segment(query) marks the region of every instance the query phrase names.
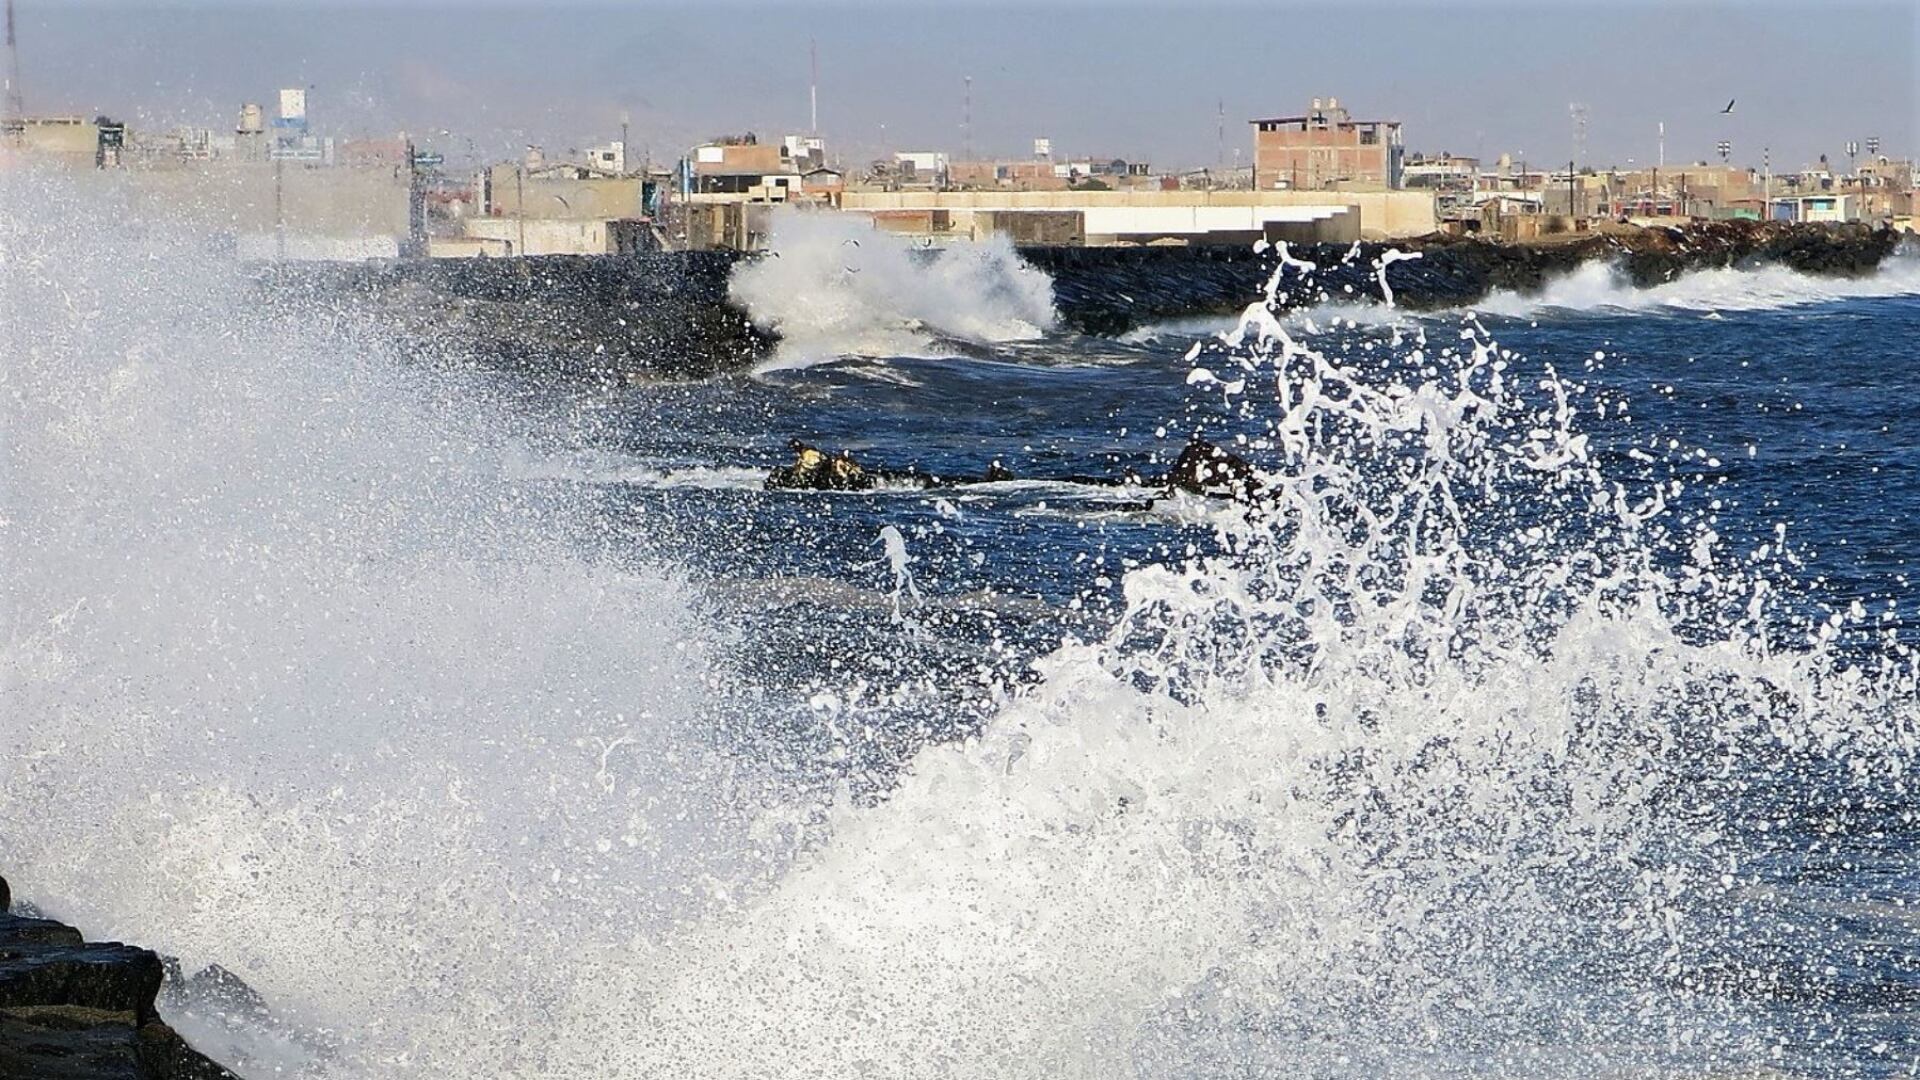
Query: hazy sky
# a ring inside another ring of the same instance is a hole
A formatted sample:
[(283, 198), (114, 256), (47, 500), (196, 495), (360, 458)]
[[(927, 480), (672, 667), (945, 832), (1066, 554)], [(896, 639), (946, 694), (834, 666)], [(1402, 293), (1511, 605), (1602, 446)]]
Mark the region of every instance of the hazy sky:
[(972, 143), (979, 156), (1025, 156), (1035, 135), (1051, 137), (1057, 153), (1150, 160), (1160, 166), (1210, 165), (1220, 156), (1216, 115), (1225, 103), (1227, 164), (1251, 142), (1246, 119), (1300, 112), (1312, 96), (1337, 96), (1360, 117), (1404, 120), (1409, 149), (1565, 162), (1574, 151), (1569, 103), (1588, 105), (1588, 161), (1598, 165), (1652, 162), (1662, 119), (1670, 164), (1713, 157), (1717, 140), (1730, 139), (1737, 159), (1793, 167), (1878, 135), (1887, 154), (1915, 155), (1920, 3), (1658, 5), (1540, 2), (1298, 6), (1052, 3), (743, 4), (414, 2), (380, 4), (270, 0), (222, 5), (16, 0), (28, 112), (103, 112), (149, 123), (230, 127), (242, 100), (270, 103), (276, 86), (308, 85), (312, 122), (336, 134), (411, 132), (452, 152), (504, 153), (534, 142), (556, 152), (616, 137), (622, 111), (631, 114), (633, 146), (663, 160), (716, 133), (752, 130), (767, 138), (808, 126), (808, 39), (817, 40), (821, 134), (851, 163), (890, 149), (963, 150), (964, 77), (972, 75)]

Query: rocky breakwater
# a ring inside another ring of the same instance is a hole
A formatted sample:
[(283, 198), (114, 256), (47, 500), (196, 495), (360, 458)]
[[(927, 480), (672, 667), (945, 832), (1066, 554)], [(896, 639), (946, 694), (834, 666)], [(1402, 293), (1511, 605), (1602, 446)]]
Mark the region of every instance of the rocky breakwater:
[(79, 930), (54, 920), (13, 913), (8, 885), (0, 878), (0, 1078), (46, 1080), (236, 1080), (235, 1075), (192, 1048), (157, 1016), (156, 1003), (168, 970), (161, 957), (148, 950), (118, 943), (86, 942)]
[(375, 315), (427, 355), (558, 374), (619, 380), (698, 378), (747, 366), (769, 350), (773, 341), (727, 300), (727, 287), (737, 254), (716, 251), (644, 253), (612, 256), (537, 256), (507, 259), (449, 259), (362, 263), (279, 264), (262, 269), (258, 279), (268, 303), (363, 311)]
[[(1277, 297), (1282, 304), (1304, 304), (1330, 300), (1385, 300), (1388, 288), (1398, 306), (1420, 310), (1472, 305), (1498, 289), (1528, 294), (1590, 262), (1608, 263), (1630, 284), (1645, 288), (1696, 270), (1776, 264), (1814, 275), (1857, 276), (1873, 272), (1898, 246), (1902, 234), (1858, 225), (1809, 225), (1751, 222), (1712, 222), (1671, 229), (1610, 226), (1594, 232), (1530, 243), (1510, 243), (1467, 237), (1434, 236), (1388, 243), (1325, 244), (1290, 247), (1285, 264), (1276, 250), (1256, 251), (1243, 246), (1024, 248), (1020, 255), (1053, 277), (1057, 308), (1065, 325), (1083, 333), (1118, 334), (1148, 323), (1187, 316), (1236, 314), (1256, 299), (1276, 268), (1282, 273)], [(1420, 255), (1417, 259), (1399, 259), (1395, 253)]]
[[(1775, 263), (1816, 275), (1869, 274), (1896, 248), (1900, 234), (1863, 227), (1721, 221), (1678, 228), (1605, 227), (1599, 231), (1528, 243), (1436, 236), (1385, 243), (1326, 244), (1259, 250), (1249, 246), (1027, 247), (1018, 254), (1052, 278), (1055, 307), (1066, 330), (1113, 336), (1159, 320), (1238, 313), (1257, 300), (1277, 267), (1282, 275), (1277, 297), (1282, 304), (1386, 299), (1413, 310), (1473, 305), (1497, 289), (1527, 294), (1591, 261), (1608, 263), (1631, 284), (1647, 287), (1694, 270)], [(740, 262), (778, 256), (702, 251), (619, 255), (427, 260), (347, 264), (279, 264), (260, 269), (257, 278), (266, 304), (301, 309), (366, 313), (395, 329), (420, 355), (570, 376), (616, 380), (691, 379), (744, 369), (768, 354), (776, 340), (728, 295), (732, 272)], [(936, 250), (913, 253), (918, 260), (945, 257)]]

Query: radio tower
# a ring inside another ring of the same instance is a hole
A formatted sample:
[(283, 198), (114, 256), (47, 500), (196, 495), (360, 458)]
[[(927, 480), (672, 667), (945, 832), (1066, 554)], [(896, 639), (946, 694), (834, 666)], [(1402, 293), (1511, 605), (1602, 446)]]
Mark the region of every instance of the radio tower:
[(817, 138), (819, 133), (818, 124), (817, 95), (818, 73), (817, 48), (817, 40), (810, 38), (810, 84), (809, 88), (810, 106), (810, 120), (809, 135)]
[(1217, 100), (1217, 131), (1216, 170), (1224, 170), (1226, 154), (1225, 149), (1225, 123), (1224, 98)]
[(1573, 147), (1576, 166), (1585, 164), (1587, 156), (1588, 107), (1584, 104), (1574, 103), (1569, 105), (1569, 109), (1573, 128)]
[(963, 107), (963, 146), (962, 153), (963, 159), (969, 162), (973, 161), (972, 123), (971, 114), (971, 92), (972, 78), (970, 74), (964, 76)]
[(15, 24), (14, 0), (6, 0), (5, 21), (7, 60), (5, 119), (5, 131), (17, 137), (23, 132), (25, 112), (21, 90), (20, 69)]

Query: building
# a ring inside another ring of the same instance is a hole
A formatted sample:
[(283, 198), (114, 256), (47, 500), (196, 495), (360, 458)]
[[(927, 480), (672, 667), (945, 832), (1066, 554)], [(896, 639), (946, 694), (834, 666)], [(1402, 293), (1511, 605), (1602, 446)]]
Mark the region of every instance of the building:
[(1261, 190), (1325, 190), (1345, 187), (1395, 189), (1402, 186), (1403, 151), (1401, 125), (1398, 121), (1352, 119), (1336, 98), (1314, 99), (1305, 115), (1255, 119), (1254, 185)]
[(623, 140), (616, 140), (609, 143), (591, 148), (586, 153), (586, 167), (598, 173), (616, 175), (624, 175), (627, 171), (626, 146)]
[(1061, 191), (1084, 185), (1097, 189), (1159, 188), (1160, 179), (1146, 162), (1132, 162), (1119, 158), (1089, 158), (1071, 161), (1034, 160), (1026, 161), (961, 161), (948, 164), (946, 187), (968, 190)]
[(895, 174), (902, 183), (945, 184), (949, 169), (949, 159), (947, 154), (933, 151), (901, 151), (893, 154), (892, 158)]
[[(823, 155), (810, 148), (797, 159), (794, 155), (795, 141), (789, 140), (777, 145), (761, 144), (755, 135), (749, 133), (743, 136), (727, 136), (694, 148), (684, 166), (687, 193), (693, 195), (726, 195), (752, 198), (774, 187), (789, 187), (797, 185), (802, 170), (797, 164)], [(776, 183), (772, 178), (791, 178)]]
[(27, 154), (73, 166), (90, 166), (95, 164), (101, 152), (102, 126), (100, 120), (88, 120), (80, 116), (25, 117), (7, 124), (8, 141)]
[(1777, 197), (1771, 200), (1771, 219), (1778, 221), (1805, 223), (1842, 223), (1860, 220), (1858, 197), (1852, 194), (1820, 194)]
[(786, 162), (786, 167), (794, 172), (805, 173), (827, 167), (824, 140), (811, 136), (787, 135), (782, 142), (782, 155)]

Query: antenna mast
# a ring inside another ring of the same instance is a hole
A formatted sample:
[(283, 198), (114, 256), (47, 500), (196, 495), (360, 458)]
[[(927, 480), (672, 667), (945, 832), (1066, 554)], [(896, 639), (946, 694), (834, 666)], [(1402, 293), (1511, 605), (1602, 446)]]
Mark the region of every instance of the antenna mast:
[(973, 156), (971, 118), (971, 88), (972, 80), (971, 75), (965, 75), (964, 80), (963, 117), (963, 157), (971, 163)]
[(1225, 122), (1224, 99), (1217, 99), (1217, 142), (1216, 169), (1224, 169), (1226, 156), (1225, 149)]
[(20, 71), (16, 34), (14, 0), (6, 0), (5, 24), (7, 57), (6, 97), (5, 110), (6, 129), (17, 136), (23, 133), (25, 112), (21, 90)]
[(818, 79), (817, 40), (810, 37), (810, 125), (809, 134), (814, 137), (818, 137), (817, 83)]

